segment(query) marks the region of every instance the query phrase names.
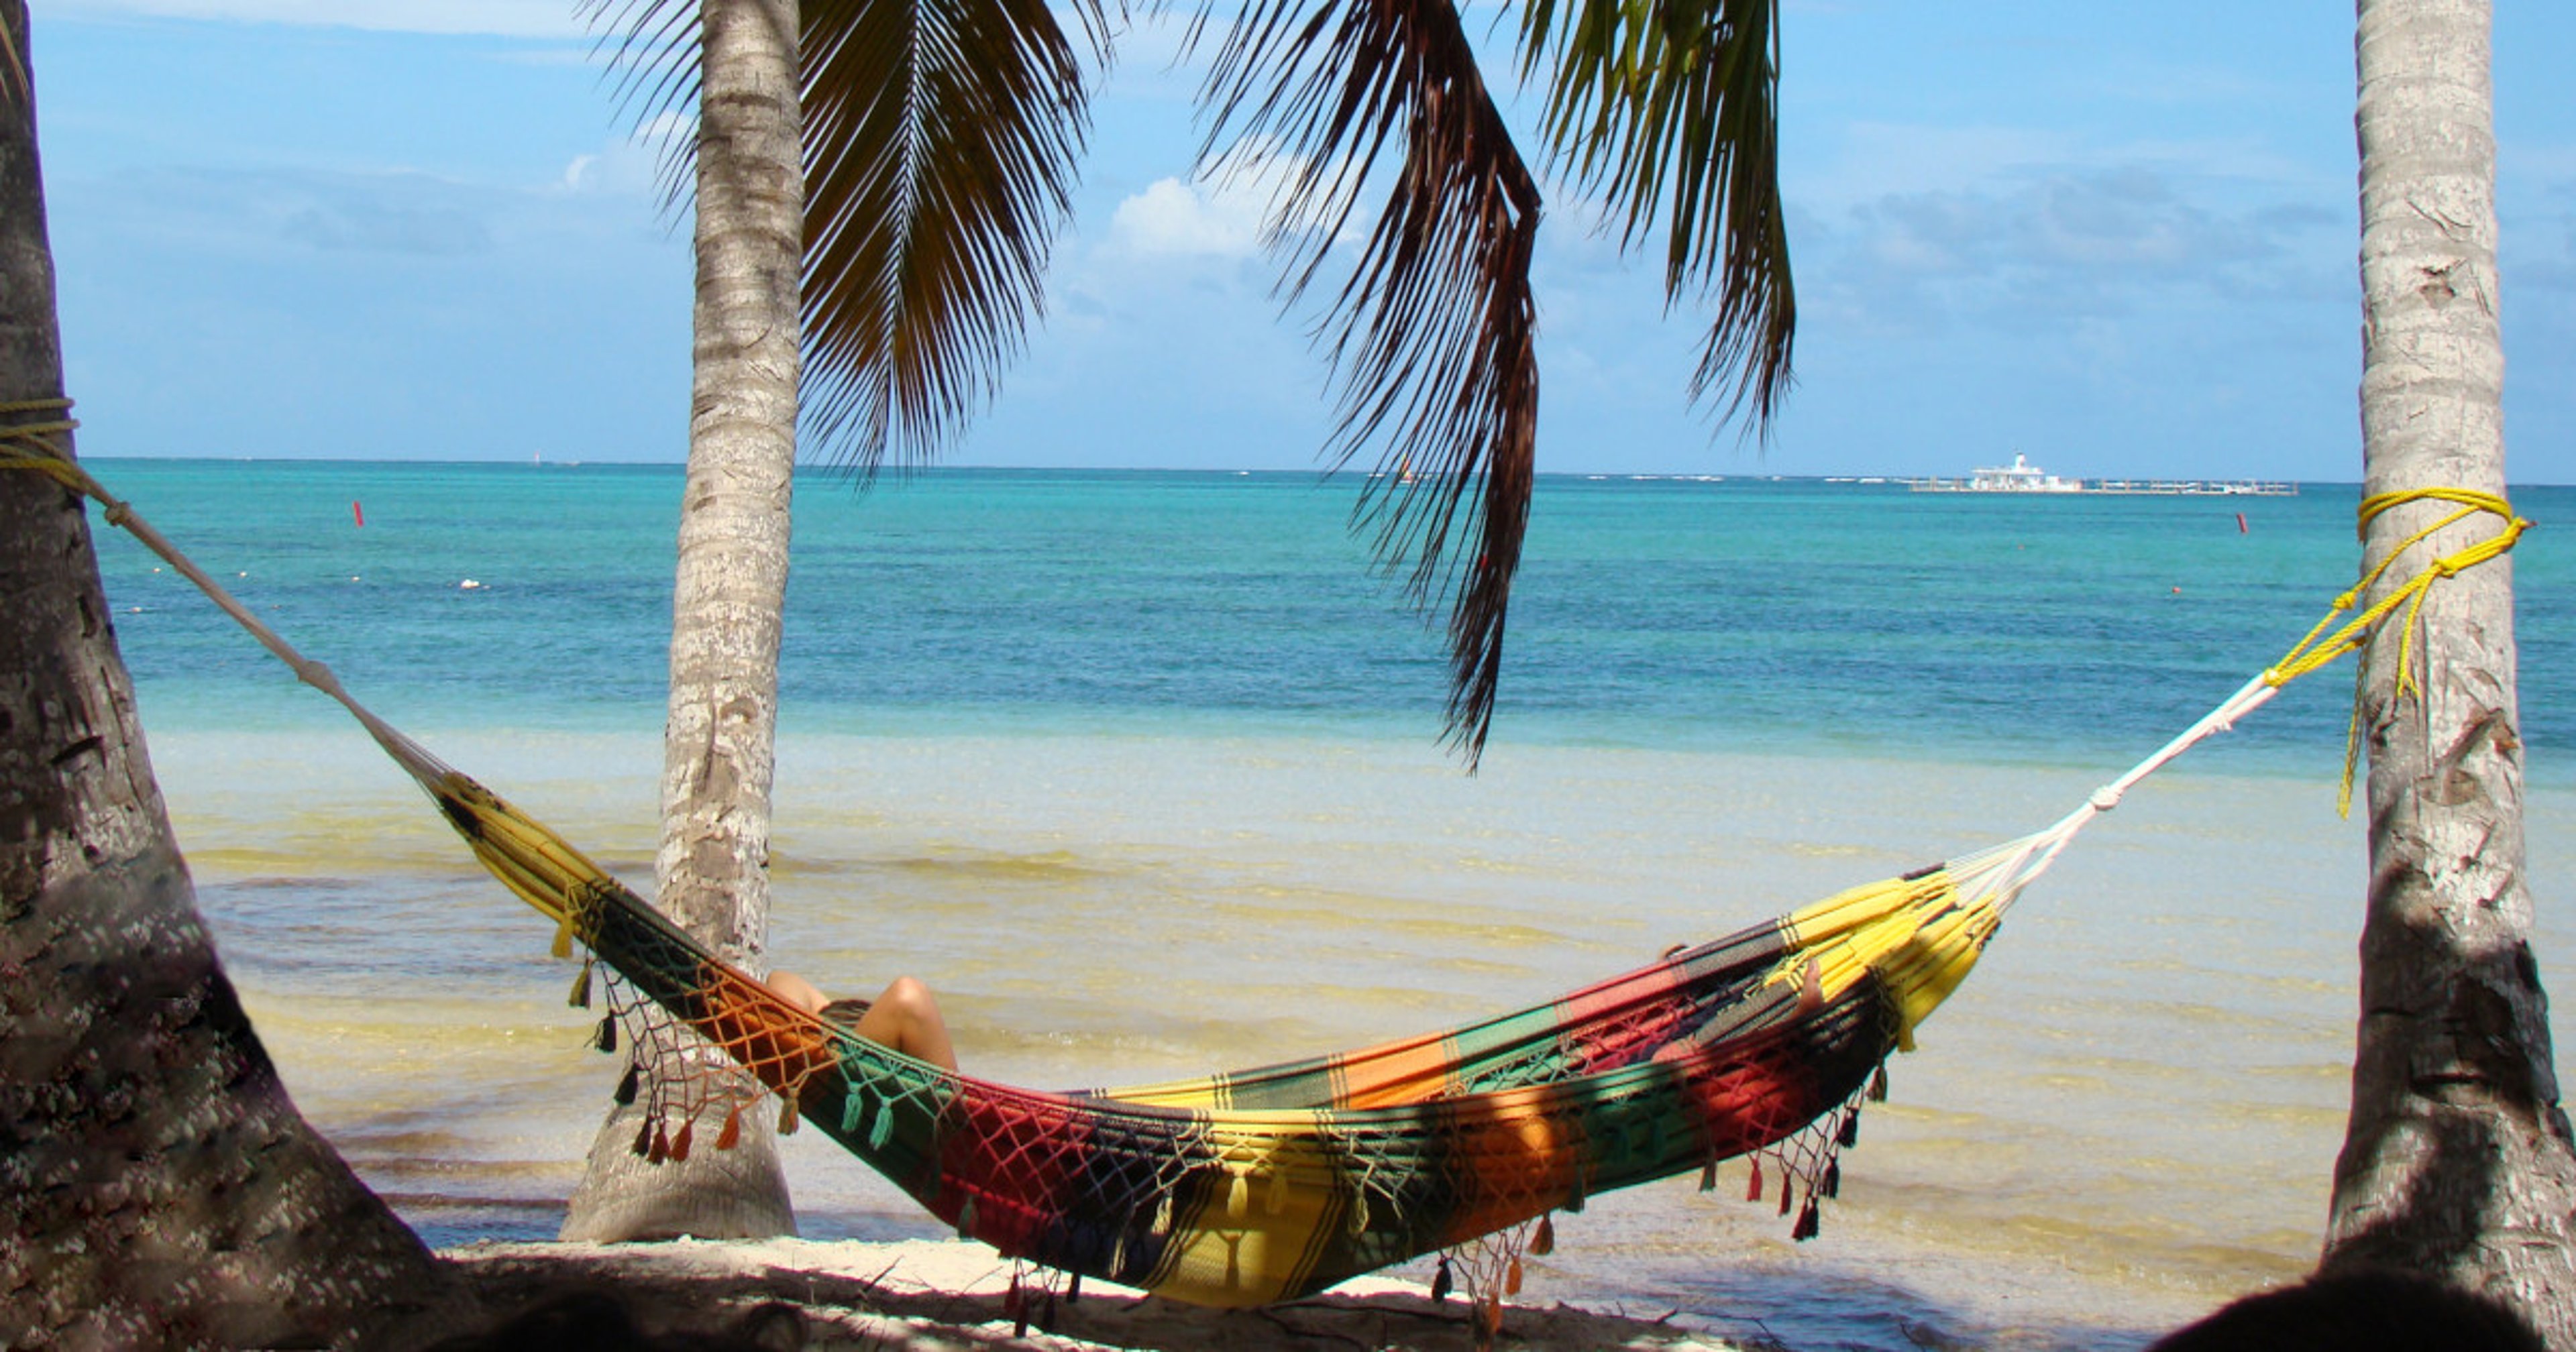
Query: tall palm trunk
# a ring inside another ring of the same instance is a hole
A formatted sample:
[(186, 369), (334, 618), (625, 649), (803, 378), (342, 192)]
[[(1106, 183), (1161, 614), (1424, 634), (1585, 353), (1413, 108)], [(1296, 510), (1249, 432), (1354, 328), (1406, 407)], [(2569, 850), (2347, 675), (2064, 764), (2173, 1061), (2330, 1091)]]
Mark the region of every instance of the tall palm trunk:
[[(37, 472), (0, 470), (0, 816), (0, 1346), (255, 1346), (375, 1338), (445, 1289), (431, 1256), (299, 1116), (217, 961), (155, 782), (109, 617), (81, 499)], [(57, 399), (63, 390), (56, 311), (31, 92), (0, 74), (0, 404)], [(5, 51), (28, 56), (24, 0), (0, 0)], [(25, 410), (0, 414), (0, 427), (59, 417)]]
[[(660, 907), (735, 962), (765, 970), (770, 814), (780, 627), (785, 588), (799, 381), (799, 283), (804, 199), (797, 76), (798, 0), (702, 0), (702, 79), (696, 165), (694, 371), (689, 462), (680, 533), (657, 886)], [(604, 1123), (564, 1228), (566, 1239), (760, 1236), (793, 1231), (793, 1220), (771, 1138), (751, 1113), (739, 1147), (651, 1165), (630, 1150), (645, 1096)]]
[[(2533, 904), (2525, 883), (2510, 564), (2503, 558), (2436, 585), (2424, 607), (2413, 694), (2397, 695), (2400, 642), (2392, 624), (2366, 655), (2371, 877), (2362, 949), (2362, 1006), (2348, 1135), (2338, 1166), (2324, 1266), (2386, 1264), (2425, 1272), (2512, 1303), (2559, 1349), (2576, 1350), (2576, 1271), (2568, 1241), (2576, 1194), (2576, 1148), (2554, 1076), (2546, 1004), (2529, 944)], [(2504, 491), (2488, 0), (2359, 0), (2358, 68), (2365, 317), (2362, 398), (2366, 491), (2375, 494), (2431, 486)], [(2450, 506), (2421, 502), (2384, 513), (2369, 526), (2365, 553), (2373, 563)], [(2464, 523), (2431, 543), (2444, 553), (2501, 524), (2488, 517)], [(2400, 580), (2420, 567), (2420, 556), (2391, 571)]]

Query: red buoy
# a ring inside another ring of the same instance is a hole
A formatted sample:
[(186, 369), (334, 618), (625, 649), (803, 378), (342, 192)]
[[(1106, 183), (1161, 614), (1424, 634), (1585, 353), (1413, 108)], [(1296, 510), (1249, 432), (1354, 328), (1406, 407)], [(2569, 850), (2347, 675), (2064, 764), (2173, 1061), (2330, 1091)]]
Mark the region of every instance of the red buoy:
[(2240, 534), (2249, 533), (2248, 524), (2244, 513), (2238, 511), (2235, 515)]
[(363, 527), (365, 523), (361, 503), (353, 499), (352, 506), (353, 516), (356, 527)]

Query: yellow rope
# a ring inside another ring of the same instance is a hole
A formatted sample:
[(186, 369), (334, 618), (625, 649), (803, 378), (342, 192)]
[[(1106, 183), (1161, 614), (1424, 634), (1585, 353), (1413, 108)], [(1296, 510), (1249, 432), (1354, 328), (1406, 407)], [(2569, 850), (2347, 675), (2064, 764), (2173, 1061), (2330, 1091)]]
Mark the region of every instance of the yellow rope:
[[(47, 475), (71, 492), (98, 500), (109, 525), (129, 529), (134, 519), (129, 504), (113, 496), (75, 460), (57, 438), (78, 429), (79, 421), (68, 417), (0, 426), (0, 468), (25, 468)], [(0, 401), (0, 417), (33, 413), (68, 413), (75, 404), (68, 398)]]
[[(2456, 509), (2400, 541), (2348, 591), (2339, 596), (2319, 623), (2263, 676), (2275, 688), (2322, 667), (2367, 643), (2379, 624), (2402, 605), (2406, 610), (2401, 620), (2396, 694), (2401, 698), (2415, 690), (2412, 656), (2423, 601), (2434, 583), (2506, 553), (2533, 523), (2516, 515), (2503, 495), (2451, 487), (2428, 487), (2371, 495), (2360, 504), (2357, 529), (2365, 538), (2369, 523), (2386, 511), (2409, 502), (2433, 500), (2458, 504)], [(2501, 517), (2507, 524), (2495, 535), (2455, 552), (2434, 558), (2425, 568), (2337, 628), (2336, 619), (2354, 607), (2409, 550), (2440, 531), (2480, 513)], [(2358, 668), (2353, 713), (2348, 729), (2345, 765), (2338, 797), (2338, 813), (2348, 816), (2358, 766), (2364, 689)]]

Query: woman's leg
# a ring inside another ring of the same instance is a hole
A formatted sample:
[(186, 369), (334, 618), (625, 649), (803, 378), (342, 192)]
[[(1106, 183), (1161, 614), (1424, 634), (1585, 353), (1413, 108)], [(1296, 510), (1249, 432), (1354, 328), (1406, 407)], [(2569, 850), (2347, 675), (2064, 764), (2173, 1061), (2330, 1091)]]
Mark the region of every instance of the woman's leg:
[(955, 1071), (959, 1065), (947, 1030), (929, 987), (909, 975), (895, 978), (852, 1030), (907, 1055)]
[(804, 978), (788, 970), (779, 969), (772, 972), (767, 983), (774, 992), (806, 1013), (817, 1014), (829, 1003), (828, 997)]

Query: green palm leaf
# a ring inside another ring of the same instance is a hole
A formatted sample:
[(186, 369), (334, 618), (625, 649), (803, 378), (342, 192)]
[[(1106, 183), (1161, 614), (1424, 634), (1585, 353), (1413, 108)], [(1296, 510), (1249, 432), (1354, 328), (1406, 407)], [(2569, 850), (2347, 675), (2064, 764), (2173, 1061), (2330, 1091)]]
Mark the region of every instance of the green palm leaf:
[[(805, 0), (803, 71), (807, 181), (804, 311), (811, 428), (838, 453), (871, 470), (890, 449), (904, 460), (928, 459), (986, 403), (1042, 305), (1051, 242), (1066, 220), (1087, 124), (1087, 94), (1077, 53), (1045, 0)], [(1090, 0), (1077, 6), (1096, 59), (1105, 59), (1107, 13)]]
[(1203, 98), (1212, 114), (1209, 150), (1230, 139), (1231, 149), (1211, 163), (1284, 162), (1293, 166), (1272, 215), (1272, 242), (1283, 254), (1290, 303), (1314, 281), (1383, 157), (1392, 183), (1352, 272), (1334, 297), (1320, 331), (1341, 388), (1341, 418), (1329, 456), (1339, 466), (1382, 437), (1377, 475), (1363, 492), (1355, 517), (1419, 605), (1448, 604), (1453, 685), (1448, 710), (1450, 736), (1472, 761), (1480, 754), (1493, 716), (1509, 592), (1522, 547), (1532, 483), (1538, 391), (1529, 268), (1542, 199), (1485, 87), (1457, 12), (1447, 0), (1248, 0), (1219, 44)]
[(1550, 79), (1544, 124), (1554, 166), (1585, 192), (1600, 192), (1630, 248), (1661, 231), (1669, 301), (1694, 291), (1718, 306), (1691, 389), (1694, 399), (1725, 389), (1725, 416), (1750, 408), (1754, 427), (1766, 427), (1789, 380), (1795, 308), (1778, 174), (1776, 126), (1779, 35), (1775, 0), (1528, 0), (1522, 27), (1523, 76)]
[[(800, 52), (806, 198), (802, 300), (805, 430), (828, 458), (872, 472), (890, 452), (903, 461), (928, 460), (987, 402), (1042, 306), (1049, 248), (1066, 219), (1088, 119), (1081, 56), (1044, 0), (804, 0)], [(592, 23), (621, 65), (620, 92), (644, 124), (690, 104), (696, 93), (698, 24), (696, 0), (591, 0)], [(1105, 60), (1109, 15), (1098, 0), (1076, 5), (1094, 59)], [(675, 198), (686, 194), (694, 145), (682, 140), (666, 164), (665, 183)]]

